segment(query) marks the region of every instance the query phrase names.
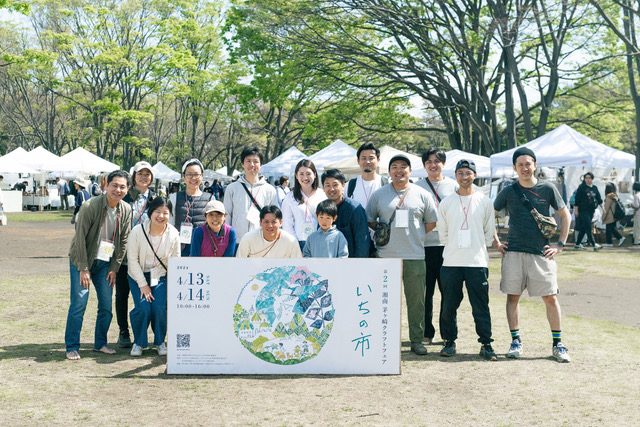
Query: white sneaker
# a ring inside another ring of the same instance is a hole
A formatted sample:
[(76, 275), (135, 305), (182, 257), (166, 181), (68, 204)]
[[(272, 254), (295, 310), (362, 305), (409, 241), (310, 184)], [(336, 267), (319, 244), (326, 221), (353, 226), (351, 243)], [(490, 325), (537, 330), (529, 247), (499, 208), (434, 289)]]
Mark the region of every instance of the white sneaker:
[(606, 244), (602, 244), (603, 247), (613, 247), (613, 244), (608, 244), (604, 243)]
[(619, 240), (618, 245), (618, 246), (622, 246), (622, 245), (624, 242), (626, 238), (627, 237), (623, 237)]
[(513, 340), (510, 346), (510, 348), (507, 354), (506, 355), (507, 358), (512, 358), (519, 359), (523, 352), (523, 347), (521, 341), (515, 340)]
[(166, 356), (167, 354), (167, 348), (166, 343), (163, 343), (158, 346), (157, 347), (157, 352), (159, 356)]
[(131, 350), (130, 355), (134, 357), (138, 357), (142, 355), (142, 351), (143, 351), (142, 347), (137, 344), (134, 343)]
[(557, 346), (553, 346), (553, 350), (552, 351), (554, 356), (558, 362), (565, 363), (569, 363), (571, 360), (569, 355), (568, 354), (568, 350), (562, 343), (558, 343), (558, 345)]

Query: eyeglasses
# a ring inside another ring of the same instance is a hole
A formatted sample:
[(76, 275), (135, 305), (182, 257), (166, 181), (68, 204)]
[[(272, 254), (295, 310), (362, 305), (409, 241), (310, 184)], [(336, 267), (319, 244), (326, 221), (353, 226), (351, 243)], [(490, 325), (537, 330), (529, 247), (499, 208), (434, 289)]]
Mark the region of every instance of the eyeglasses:
[(202, 176), (202, 174), (192, 173), (188, 173), (184, 176), (188, 179), (198, 178)]

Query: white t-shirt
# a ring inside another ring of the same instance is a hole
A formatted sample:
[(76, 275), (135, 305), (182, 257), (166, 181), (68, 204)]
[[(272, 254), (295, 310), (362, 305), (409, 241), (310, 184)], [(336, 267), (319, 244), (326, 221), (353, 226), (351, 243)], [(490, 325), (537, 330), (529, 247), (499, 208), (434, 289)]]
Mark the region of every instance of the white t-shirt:
[(364, 181), (361, 175), (356, 178), (356, 185), (352, 197), (354, 200), (358, 202), (366, 209), (368, 203), (372, 194), (381, 187), (381, 183), (382, 177), (377, 174), (375, 179), (371, 181)]
[[(488, 267), (489, 258), (487, 248), (492, 243), (495, 230), (495, 220), (494, 209), (492, 201), (482, 193), (476, 192), (469, 196), (460, 196), (455, 192), (441, 201), (438, 211), (438, 222), (440, 242), (445, 246), (443, 254), (443, 266), (456, 267)], [(461, 234), (468, 233), (468, 246), (460, 248)]]
[(265, 239), (261, 228), (250, 231), (244, 235), (239, 244), (236, 257), (241, 258), (302, 258), (302, 253), (298, 242), (295, 237), (283, 230), (280, 230), (280, 237), (274, 242), (270, 242)]

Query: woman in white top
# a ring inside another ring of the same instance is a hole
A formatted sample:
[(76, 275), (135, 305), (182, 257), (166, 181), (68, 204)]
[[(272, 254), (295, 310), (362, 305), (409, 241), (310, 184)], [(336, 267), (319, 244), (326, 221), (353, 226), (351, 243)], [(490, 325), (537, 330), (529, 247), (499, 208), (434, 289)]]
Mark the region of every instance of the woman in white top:
[(142, 350), (148, 347), (147, 331), (149, 324), (153, 321), (154, 339), (154, 344), (159, 355), (167, 355), (165, 340), (167, 325), (167, 273), (166, 269), (169, 257), (180, 257), (180, 241), (179, 232), (168, 222), (171, 215), (171, 202), (163, 197), (157, 197), (148, 204), (148, 219), (133, 228), (129, 236), (127, 247), (128, 267), (128, 279), (135, 306), (130, 315), (131, 326), (134, 336), (134, 342), (131, 352), (131, 356), (142, 356)]
[(296, 164), (294, 190), (288, 193), (282, 203), (283, 219), (283, 229), (296, 237), (302, 250), (308, 236), (316, 230), (318, 224), (315, 216), (316, 208), (319, 203), (327, 198), (323, 190), (318, 188), (319, 179), (314, 163), (306, 158)]

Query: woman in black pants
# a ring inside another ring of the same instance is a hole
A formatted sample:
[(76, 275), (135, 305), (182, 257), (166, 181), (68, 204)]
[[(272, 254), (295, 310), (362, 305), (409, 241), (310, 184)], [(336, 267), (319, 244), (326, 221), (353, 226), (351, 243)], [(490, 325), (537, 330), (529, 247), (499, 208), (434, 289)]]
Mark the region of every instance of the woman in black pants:
[[(132, 228), (148, 219), (148, 215), (146, 209), (155, 196), (154, 191), (150, 188), (153, 183), (153, 176), (152, 167), (148, 162), (140, 161), (134, 165), (131, 179), (131, 183), (129, 191), (123, 200), (131, 205), (132, 209), (132, 215), (131, 226)], [(126, 256), (116, 276), (115, 303), (117, 321), (119, 329), (118, 347), (123, 348), (128, 348), (132, 346), (130, 335), (128, 320), (128, 305), (130, 289), (129, 286), (127, 261)]]
[(592, 219), (596, 208), (602, 204), (602, 199), (597, 187), (593, 185), (594, 176), (590, 171), (584, 175), (582, 184), (578, 188), (576, 192), (575, 202), (576, 222), (575, 228), (579, 231), (574, 249), (583, 249), (582, 241), (586, 233), (589, 244), (590, 242), (593, 246), (595, 251), (601, 250), (602, 246), (595, 243), (594, 237), (592, 233)]
[(618, 246), (622, 245), (625, 239), (617, 230), (617, 221), (615, 218), (615, 208), (619, 198), (617, 194), (615, 184), (610, 182), (605, 185), (605, 195), (604, 212), (602, 221), (606, 228), (606, 244), (603, 246), (612, 246), (612, 239), (614, 235), (618, 241)]

